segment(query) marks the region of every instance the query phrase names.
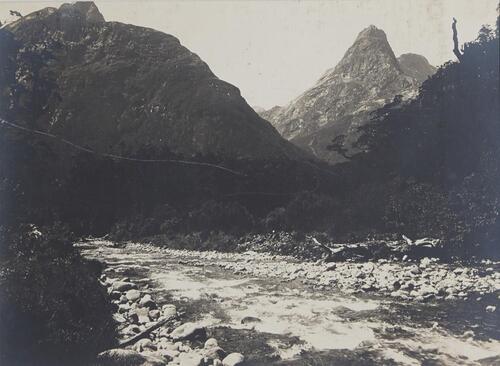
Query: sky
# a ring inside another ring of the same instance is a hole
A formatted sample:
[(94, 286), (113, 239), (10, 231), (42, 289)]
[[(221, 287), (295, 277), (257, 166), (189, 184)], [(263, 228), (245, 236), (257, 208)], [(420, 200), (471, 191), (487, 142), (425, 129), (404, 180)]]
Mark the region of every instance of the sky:
[[(372, 24), (384, 30), (396, 55), (410, 52), (424, 55), (430, 63), (437, 66), (453, 58), (451, 35), (451, 17), (457, 18), (460, 43), (475, 39), (482, 24), (495, 24), (497, 0), (318, 0), (314, 1), (282, 0), (195, 0), (191, 1), (125, 0), (95, 0), (96, 4), (107, 21), (118, 21), (153, 28), (176, 36), (182, 44), (200, 56), (218, 77), (238, 87), (249, 105), (267, 108), (286, 104), (312, 86), (326, 70), (335, 66), (361, 30)], [(20, 11), (24, 15), (47, 6), (59, 7), (65, 1), (40, 1), (36, 0), (16, 1), (0, 0), (0, 20), (9, 19), (9, 9)]]

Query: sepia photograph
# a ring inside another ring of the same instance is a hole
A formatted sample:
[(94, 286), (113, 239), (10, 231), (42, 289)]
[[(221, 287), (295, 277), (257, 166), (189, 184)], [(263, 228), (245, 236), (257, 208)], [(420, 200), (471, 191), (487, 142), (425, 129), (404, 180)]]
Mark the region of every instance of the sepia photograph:
[(0, 0), (0, 366), (500, 366), (500, 3), (495, 0), (105, 0), (67, 2), (56, 0)]

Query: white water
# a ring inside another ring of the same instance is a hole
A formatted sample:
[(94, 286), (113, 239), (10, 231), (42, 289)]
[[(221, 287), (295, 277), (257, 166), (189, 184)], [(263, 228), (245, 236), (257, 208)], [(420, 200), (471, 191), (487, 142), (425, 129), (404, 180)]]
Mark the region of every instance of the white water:
[[(500, 355), (500, 342), (496, 340), (480, 341), (453, 334), (438, 325), (429, 327), (423, 324), (403, 322), (399, 324), (390, 324), (376, 316), (377, 312), (390, 311), (392, 300), (378, 299), (363, 299), (325, 291), (320, 292), (304, 286), (282, 282), (274, 278), (235, 275), (216, 266), (208, 261), (205, 266), (195, 266), (179, 263), (179, 259), (185, 258), (185, 252), (168, 251), (168, 255), (162, 256), (161, 250), (145, 253), (136, 245), (120, 249), (101, 246), (84, 252), (89, 256), (95, 257), (109, 264), (111, 271), (119, 274), (129, 269), (139, 270), (151, 286), (154, 292), (171, 295), (172, 300), (210, 304), (205, 308), (202, 304), (197, 311), (197, 321), (209, 327), (218, 326), (228, 326), (235, 329), (254, 329), (259, 332), (297, 337), (304, 343), (291, 345), (272, 338), (267, 342), (283, 360), (300, 357), (301, 351), (356, 350), (363, 348), (378, 352), (382, 360), (390, 360), (402, 365), (420, 365), (423, 359), (430, 360), (439, 365), (476, 364), (477, 360)], [(393, 325), (411, 335), (394, 339), (389, 338)], [(242, 319), (249, 316), (259, 318), (261, 322), (241, 324)], [(362, 316), (341, 316), (347, 311)], [(189, 259), (197, 255), (190, 253)]]

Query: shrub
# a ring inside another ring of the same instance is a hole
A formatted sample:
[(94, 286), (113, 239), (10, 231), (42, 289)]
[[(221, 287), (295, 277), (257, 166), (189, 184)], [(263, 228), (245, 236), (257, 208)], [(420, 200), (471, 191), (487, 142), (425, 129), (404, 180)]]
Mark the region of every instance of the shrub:
[(111, 306), (106, 290), (98, 282), (99, 268), (96, 263), (84, 260), (72, 245), (67, 231), (58, 224), (50, 228), (37, 229), (33, 226), (25, 226), (16, 230), (1, 229), (0, 240), (2, 244), (0, 282), (0, 364), (9, 365), (63, 365), (84, 363), (98, 352), (113, 345), (116, 335)]

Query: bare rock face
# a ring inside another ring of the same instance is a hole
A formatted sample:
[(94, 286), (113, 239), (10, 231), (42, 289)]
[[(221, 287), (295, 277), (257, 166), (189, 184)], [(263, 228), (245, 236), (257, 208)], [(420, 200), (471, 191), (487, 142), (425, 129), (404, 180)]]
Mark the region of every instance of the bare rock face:
[(56, 134), (76, 143), (104, 152), (133, 154), (146, 148), (157, 156), (173, 153), (182, 156), (214, 156), (241, 159), (297, 159), (303, 155), (301, 151), (283, 139), (272, 126), (247, 105), (237, 88), (217, 78), (205, 62), (182, 45), (177, 38), (151, 29), (115, 22), (106, 22), (94, 3), (86, 1), (63, 5), (59, 8), (46, 8), (23, 17), (2, 29), (2, 64), (6, 66), (2, 76), (2, 115), (23, 124)]
[[(328, 151), (327, 146), (337, 135), (345, 135), (348, 149), (352, 152), (352, 142), (356, 139), (358, 127), (362, 126), (369, 118), (369, 113), (391, 101), (397, 95), (402, 95), (403, 99), (412, 98), (417, 92), (421, 81), (414, 74), (420, 75), (428, 71), (413, 71), (412, 67), (415, 62), (405, 62), (404, 70), (391, 49), (384, 31), (371, 25), (361, 32), (336, 67), (327, 71), (318, 81), (315, 86), (305, 92), (285, 107), (277, 107), (261, 113), (262, 117), (270, 121), (285, 138), (310, 151), (316, 156), (331, 162), (344, 161), (343, 157), (332, 151)], [(415, 59), (404, 56), (404, 60)], [(422, 66), (420, 60), (417, 65)]]

